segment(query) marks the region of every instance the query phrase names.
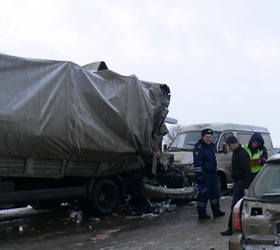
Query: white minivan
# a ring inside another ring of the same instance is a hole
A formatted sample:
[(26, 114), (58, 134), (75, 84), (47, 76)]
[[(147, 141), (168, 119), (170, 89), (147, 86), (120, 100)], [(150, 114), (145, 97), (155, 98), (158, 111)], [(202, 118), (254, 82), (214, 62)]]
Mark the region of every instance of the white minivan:
[(267, 149), (268, 157), (273, 156), (273, 145), (270, 134), (267, 128), (258, 126), (245, 125), (228, 123), (211, 123), (207, 124), (196, 124), (187, 126), (178, 133), (176, 137), (165, 152), (174, 156), (174, 165), (184, 171), (190, 182), (194, 183), (195, 180), (193, 158), (193, 152), (194, 146), (201, 138), (201, 131), (206, 128), (211, 128), (213, 131), (213, 142), (215, 145), (216, 156), (218, 168), (217, 172), (220, 190), (226, 190), (233, 181), (231, 175), (231, 167), (232, 151), (229, 150), (225, 144), (227, 137), (233, 135), (237, 137), (240, 144), (244, 145), (248, 143), (254, 132), (261, 133), (265, 143), (264, 145)]

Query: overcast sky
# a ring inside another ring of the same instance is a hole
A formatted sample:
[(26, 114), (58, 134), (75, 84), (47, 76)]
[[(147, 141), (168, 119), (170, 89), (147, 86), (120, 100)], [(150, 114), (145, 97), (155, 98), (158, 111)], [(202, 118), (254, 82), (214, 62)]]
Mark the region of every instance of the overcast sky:
[(82, 65), (103, 60), (110, 69), (122, 75), (135, 74), (139, 79), (168, 84), (171, 90), (171, 100), (169, 116), (178, 119), (179, 124), (186, 125), (198, 123), (225, 122), (255, 125), (267, 127), (271, 133), (275, 146), (280, 146), (279, 104), (280, 58), (280, 0), (236, 0), (232, 1), (218, 0), (101, 0), (0, 0), (1, 7), (0, 24), (0, 53), (23, 57), (69, 61)]

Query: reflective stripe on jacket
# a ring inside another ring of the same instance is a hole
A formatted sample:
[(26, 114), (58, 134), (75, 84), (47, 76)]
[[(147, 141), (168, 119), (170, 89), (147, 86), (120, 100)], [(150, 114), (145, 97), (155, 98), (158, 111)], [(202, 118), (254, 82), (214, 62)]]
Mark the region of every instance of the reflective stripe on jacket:
[(212, 143), (208, 145), (206, 145), (204, 141), (201, 138), (198, 143), (195, 144), (195, 147), (193, 152), (194, 162), (194, 170), (197, 178), (199, 176), (203, 176), (204, 172), (211, 173), (216, 173), (217, 169), (217, 163), (215, 153), (215, 145)]
[[(258, 150), (257, 153), (256, 152), (253, 156), (252, 153), (250, 149), (248, 144), (245, 145), (243, 145), (243, 148), (246, 150), (250, 157), (250, 159), (260, 159), (263, 152), (263, 151)], [(256, 173), (260, 171), (262, 167), (262, 165), (258, 165), (254, 166), (251, 166), (251, 169), (252, 173)]]

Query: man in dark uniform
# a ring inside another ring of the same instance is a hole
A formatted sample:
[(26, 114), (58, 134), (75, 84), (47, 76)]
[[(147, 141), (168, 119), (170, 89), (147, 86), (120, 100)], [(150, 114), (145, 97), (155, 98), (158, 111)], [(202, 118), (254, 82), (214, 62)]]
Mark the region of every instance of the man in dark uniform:
[(231, 208), (231, 213), (229, 219), (228, 225), (228, 229), (225, 231), (220, 233), (224, 236), (231, 235), (232, 233), (232, 217), (233, 209), (236, 204), (244, 195), (244, 190), (248, 188), (251, 182), (251, 170), (250, 159), (249, 155), (246, 151), (238, 142), (237, 138), (234, 136), (229, 136), (226, 141), (227, 144), (229, 148), (233, 151), (232, 160), (232, 177), (234, 181), (234, 191), (232, 203)]
[(212, 212), (214, 217), (220, 217), (225, 215), (225, 212), (220, 210), (219, 197), (220, 199), (217, 177), (216, 170), (217, 172), (217, 163), (215, 153), (215, 147), (212, 141), (213, 135), (213, 131), (210, 129), (205, 129), (201, 131), (202, 138), (195, 145), (193, 153), (194, 159), (194, 168), (198, 190), (199, 190), (197, 200), (197, 207), (198, 217), (201, 219), (210, 219), (212, 216), (208, 215), (206, 210), (208, 201), (210, 198)]

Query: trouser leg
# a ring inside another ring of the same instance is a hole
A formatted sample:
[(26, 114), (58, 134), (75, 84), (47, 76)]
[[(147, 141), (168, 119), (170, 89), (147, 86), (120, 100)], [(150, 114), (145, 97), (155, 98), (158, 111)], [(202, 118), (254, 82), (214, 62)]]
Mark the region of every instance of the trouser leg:
[(209, 197), (209, 190), (207, 187), (207, 189), (202, 195), (200, 192), (198, 193), (197, 202), (197, 209), (198, 215), (202, 215), (206, 214), (207, 210), (207, 204)]
[(219, 191), (217, 178), (216, 174), (213, 174), (209, 177), (211, 177), (210, 184), (210, 192), (209, 196), (211, 204), (211, 208), (214, 215), (220, 211), (220, 206), (219, 202), (220, 196)]
[(235, 183), (234, 189), (234, 193), (231, 208), (231, 213), (229, 218), (228, 227), (230, 229), (232, 229), (232, 219), (233, 209), (236, 204), (244, 195), (244, 190), (245, 184), (244, 180), (237, 180)]
[(203, 182), (204, 186), (205, 184), (206, 190), (203, 194), (199, 192), (198, 194), (197, 201), (197, 209), (198, 215), (203, 215), (207, 213), (207, 204), (209, 197), (210, 188), (209, 183), (210, 185), (209, 176), (206, 174), (204, 174)]

